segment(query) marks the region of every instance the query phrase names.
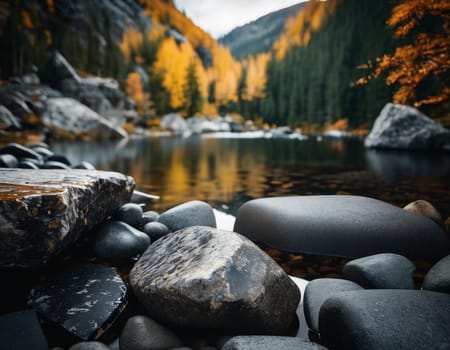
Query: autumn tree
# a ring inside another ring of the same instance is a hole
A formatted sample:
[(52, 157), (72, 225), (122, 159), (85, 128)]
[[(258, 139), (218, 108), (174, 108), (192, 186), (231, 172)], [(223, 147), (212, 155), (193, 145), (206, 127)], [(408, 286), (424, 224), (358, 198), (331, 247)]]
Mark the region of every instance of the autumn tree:
[(196, 113), (201, 111), (202, 109), (204, 98), (201, 93), (200, 86), (197, 76), (195, 63), (191, 63), (188, 67), (186, 77), (186, 84), (184, 88), (185, 105), (185, 109), (189, 117), (190, 116), (194, 116)]
[[(438, 104), (449, 99), (450, 93), (450, 2), (446, 0), (399, 0), (398, 4), (393, 8), (392, 15), (386, 23), (396, 29), (396, 36), (400, 39), (405, 39), (408, 43), (397, 48), (394, 54), (386, 55), (376, 60), (375, 69), (370, 76), (359, 80), (358, 84), (366, 84), (370, 79), (379, 77), (387, 71), (386, 84), (399, 86), (392, 99), (395, 103), (412, 104), (417, 107), (430, 104)], [(369, 67), (373, 66), (370, 61)]]

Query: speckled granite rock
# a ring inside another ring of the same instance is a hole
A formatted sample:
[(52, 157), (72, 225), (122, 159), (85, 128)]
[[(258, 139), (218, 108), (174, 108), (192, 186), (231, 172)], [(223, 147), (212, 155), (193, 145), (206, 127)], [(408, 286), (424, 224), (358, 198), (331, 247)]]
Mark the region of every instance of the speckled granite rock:
[(30, 268), (45, 264), (49, 259), (65, 250), (81, 236), (82, 232), (90, 229), (102, 222), (118, 208), (129, 200), (134, 187), (134, 182), (132, 178), (118, 173), (109, 172), (78, 170), (58, 170), (0, 169), (0, 232), (2, 236), (0, 243), (0, 267), (9, 268)]
[(135, 294), (151, 317), (156, 320), (174, 325), (202, 328), (229, 329), (262, 334), (278, 334), (286, 332), (292, 324), (300, 297), (298, 288), (274, 261), (250, 241), (241, 235), (208, 227), (194, 226), (170, 234), (161, 238), (148, 248), (135, 265), (130, 274), (130, 283)]
[(56, 274), (47, 277), (42, 282), (31, 289), (29, 297), (29, 305), (36, 309), (42, 317), (58, 326), (63, 328), (81, 340), (91, 340), (98, 339), (109, 327), (124, 309), (127, 302), (127, 287), (115, 270), (115, 268), (91, 264), (75, 264)]

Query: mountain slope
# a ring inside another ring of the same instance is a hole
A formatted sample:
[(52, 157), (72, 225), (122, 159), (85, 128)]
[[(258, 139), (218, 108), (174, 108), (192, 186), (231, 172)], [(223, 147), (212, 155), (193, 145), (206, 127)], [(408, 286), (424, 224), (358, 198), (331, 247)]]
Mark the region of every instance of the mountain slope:
[(219, 43), (230, 48), (232, 54), (236, 59), (241, 59), (251, 54), (254, 55), (262, 52), (266, 52), (270, 50), (274, 42), (284, 30), (286, 22), (288, 18), (296, 15), (305, 8), (306, 2), (303, 2), (266, 15), (248, 24), (236, 28), (226, 35), (219, 39)]

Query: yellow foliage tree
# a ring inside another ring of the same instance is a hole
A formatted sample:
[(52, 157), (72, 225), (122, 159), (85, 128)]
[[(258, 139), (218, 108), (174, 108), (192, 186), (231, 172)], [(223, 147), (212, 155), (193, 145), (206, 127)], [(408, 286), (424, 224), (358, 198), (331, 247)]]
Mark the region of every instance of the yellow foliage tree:
[(141, 77), (137, 72), (130, 72), (127, 76), (125, 83), (126, 87), (125, 88), (127, 95), (131, 97), (135, 101), (137, 106), (137, 110), (139, 114), (145, 114), (148, 110), (150, 106), (150, 98), (149, 94), (144, 91), (144, 89)]
[(124, 32), (122, 37), (122, 41), (120, 45), (120, 48), (125, 58), (126, 62), (130, 62), (132, 54), (137, 54), (140, 50), (142, 46), (143, 40), (143, 36), (142, 32), (138, 29), (134, 27), (128, 27)]
[(255, 57), (251, 56), (247, 59), (246, 66), (246, 87), (245, 92), (244, 99), (249, 100), (256, 98), (262, 98), (266, 95), (264, 93), (266, 85), (267, 77), (266, 71), (267, 65), (270, 60), (270, 53), (262, 53)]

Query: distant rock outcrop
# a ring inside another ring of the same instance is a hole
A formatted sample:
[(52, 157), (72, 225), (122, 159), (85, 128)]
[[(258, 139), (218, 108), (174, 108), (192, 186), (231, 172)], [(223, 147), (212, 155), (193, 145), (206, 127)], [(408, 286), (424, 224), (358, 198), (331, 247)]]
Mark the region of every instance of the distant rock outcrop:
[(382, 110), (380, 114), (377, 118), (370, 133), (365, 141), (365, 146), (371, 148), (383, 148), (413, 150), (422, 149), (441, 149), (450, 150), (450, 131), (446, 129), (416, 109), (410, 106), (388, 103)]

